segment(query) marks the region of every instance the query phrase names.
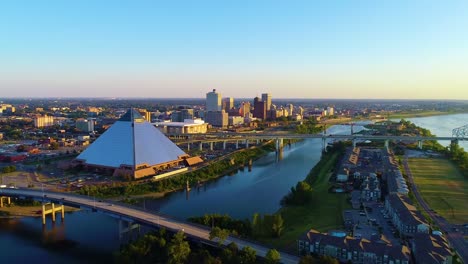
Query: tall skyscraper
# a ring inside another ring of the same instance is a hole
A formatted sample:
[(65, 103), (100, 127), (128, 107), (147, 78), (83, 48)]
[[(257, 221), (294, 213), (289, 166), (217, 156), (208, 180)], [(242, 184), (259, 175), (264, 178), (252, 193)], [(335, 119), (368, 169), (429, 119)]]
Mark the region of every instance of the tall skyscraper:
[(239, 110), (239, 112), (242, 117), (248, 117), (248, 116), (250, 113), (250, 106), (251, 108), (250, 102), (242, 102), (241, 106)]
[(255, 96), (254, 103), (254, 107), (253, 116), (257, 118), (264, 119), (266, 118), (266, 105), (265, 101), (261, 101), (260, 98), (256, 97)]
[(221, 94), (216, 92), (216, 89), (213, 89), (213, 91), (206, 94), (206, 110), (207, 112), (212, 111), (221, 111), (222, 109), (222, 107)]
[(293, 114), (294, 108), (293, 104), (288, 104), (287, 107), (288, 114), (291, 115)]
[(223, 105), (222, 109), (226, 111), (227, 112), (229, 112), (234, 106), (234, 98), (232, 97), (227, 97), (223, 99)]
[(262, 94), (262, 101), (265, 102), (266, 106), (266, 110), (269, 111), (271, 108), (271, 104), (272, 104), (271, 100), (272, 98), (271, 94), (267, 93), (263, 93), (265, 94)]

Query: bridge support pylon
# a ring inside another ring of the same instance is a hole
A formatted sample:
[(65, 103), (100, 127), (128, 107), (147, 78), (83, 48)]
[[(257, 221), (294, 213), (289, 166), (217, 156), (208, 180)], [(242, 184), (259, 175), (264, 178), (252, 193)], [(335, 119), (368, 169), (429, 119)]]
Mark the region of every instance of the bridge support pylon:
[(133, 222), (129, 222), (124, 220), (119, 220), (119, 238), (122, 239), (122, 238), (125, 234), (129, 234), (131, 235), (133, 234), (133, 230), (137, 230), (139, 235), (140, 231), (140, 225)]
[(423, 140), (419, 140), (418, 143), (418, 149), (422, 150), (423, 149), (423, 145), (424, 141)]
[(190, 143), (188, 143), (187, 146), (187, 150), (190, 151)]
[(389, 140), (388, 139), (386, 140), (385, 141), (384, 145), (387, 150), (389, 147)]
[(223, 141), (223, 150), (226, 150), (227, 142), (228, 141)]
[(283, 156), (283, 138), (277, 138), (275, 144), (276, 142), (275, 147), (278, 158), (278, 160), (282, 160)]
[(356, 148), (357, 141), (354, 139), (352, 141), (353, 148)]
[(239, 147), (239, 141), (237, 139), (235, 147), (237, 150)]
[(11, 203), (11, 199), (10, 197), (2, 196), (0, 198), (0, 207), (1, 209), (4, 205), (4, 204), (3, 200), (4, 202), (4, 198), (9, 206)]
[(326, 152), (326, 146), (327, 148), (326, 139), (325, 137), (322, 137), (322, 152)]
[(214, 142), (210, 142), (210, 150), (213, 151), (213, 150), (214, 146), (213, 148)]
[[(42, 222), (44, 226), (46, 223), (46, 215), (51, 214), (52, 216), (52, 221), (55, 222), (56, 222), (56, 215), (55, 217), (56, 212), (61, 212), (61, 219), (63, 223), (65, 216), (64, 206), (62, 205), (56, 207), (54, 203), (43, 203), (42, 206)], [(51, 204), (51, 209), (46, 209), (46, 205), (49, 205), (47, 204)]]
[(276, 151), (282, 151), (283, 149), (283, 139), (281, 138), (277, 138), (275, 144), (276, 142), (276, 147), (275, 145)]
[(201, 141), (199, 145), (199, 150), (202, 151), (203, 149), (203, 144)]
[(245, 142), (245, 147), (246, 149), (249, 148), (249, 141), (247, 138)]

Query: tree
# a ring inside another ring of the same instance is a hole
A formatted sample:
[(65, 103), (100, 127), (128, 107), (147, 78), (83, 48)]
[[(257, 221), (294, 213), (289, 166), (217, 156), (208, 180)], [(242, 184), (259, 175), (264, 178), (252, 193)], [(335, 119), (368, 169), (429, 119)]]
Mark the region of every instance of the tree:
[(274, 215), (272, 228), (273, 234), (274, 236), (279, 237), (281, 236), (282, 231), (284, 227), (284, 221), (280, 213)]
[(57, 150), (59, 148), (59, 144), (57, 142), (54, 142), (50, 143), (49, 149), (52, 150)]
[(189, 243), (185, 240), (185, 236), (183, 232), (180, 231), (174, 235), (168, 247), (168, 251), (167, 251), (169, 259), (169, 263), (171, 264), (175, 264), (184, 263), (187, 259), (190, 254), (191, 251)]
[(336, 259), (329, 256), (321, 256), (320, 259), (320, 263), (327, 264), (339, 264), (339, 261)]
[(270, 264), (275, 264), (280, 263), (280, 261), (281, 257), (279, 252), (275, 249), (270, 249), (267, 253), (265, 257), (265, 263)]
[(260, 215), (257, 213), (256, 212), (253, 216), (252, 223), (252, 232), (255, 238), (256, 237), (261, 235), (261, 224), (262, 220)]
[(305, 255), (307, 256), (304, 256), (300, 259), (299, 264), (315, 264), (320, 263), (315, 258), (310, 255)]
[(228, 237), (230, 233), (229, 230), (223, 229), (216, 226), (217, 227), (212, 228), (212, 229), (209, 236), (210, 240), (213, 240), (214, 238), (218, 238), (218, 242), (220, 245), (224, 243), (224, 242)]
[(256, 263), (256, 251), (252, 248), (248, 246), (246, 246), (241, 250), (240, 255), (240, 257), (241, 263), (246, 264), (252, 264)]
[(233, 242), (230, 243), (230, 244), (223, 249), (221, 253), (221, 257), (222, 263), (229, 264), (237, 264), (241, 262), (240, 256), (238, 253), (239, 250), (237, 244)]

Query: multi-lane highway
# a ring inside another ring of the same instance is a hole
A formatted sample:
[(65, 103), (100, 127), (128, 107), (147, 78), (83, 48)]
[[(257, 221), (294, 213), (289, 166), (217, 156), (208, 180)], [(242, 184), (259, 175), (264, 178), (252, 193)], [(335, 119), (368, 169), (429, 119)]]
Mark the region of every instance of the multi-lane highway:
[[(125, 205), (112, 202), (97, 200), (91, 197), (76, 195), (68, 193), (63, 193), (26, 189), (22, 189), (0, 188), (0, 195), (14, 197), (30, 197), (38, 200), (42, 200), (82, 208), (87, 208), (108, 214), (115, 217), (121, 218), (124, 220), (130, 220), (140, 224), (152, 227), (164, 227), (175, 232), (182, 231), (189, 237), (213, 244), (213, 241), (209, 239), (210, 228), (208, 228), (172, 218), (167, 216), (145, 211), (141, 209)], [(265, 257), (270, 248), (260, 244), (231, 236), (224, 241), (225, 245), (234, 242), (241, 248), (248, 246), (252, 247), (256, 251), (258, 256)], [(297, 256), (281, 252), (281, 263), (298, 263), (299, 259)]]

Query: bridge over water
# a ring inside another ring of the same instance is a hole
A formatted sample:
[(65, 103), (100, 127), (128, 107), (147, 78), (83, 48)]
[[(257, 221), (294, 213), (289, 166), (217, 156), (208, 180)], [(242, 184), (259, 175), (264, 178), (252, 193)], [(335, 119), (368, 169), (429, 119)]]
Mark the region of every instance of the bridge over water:
[[(88, 209), (105, 214), (124, 221), (141, 225), (153, 228), (158, 228), (163, 227), (174, 232), (183, 231), (187, 237), (210, 245), (217, 246), (217, 242), (209, 239), (210, 228), (203, 226), (176, 219), (169, 216), (146, 211), (142, 209), (128, 205), (113, 202), (97, 200), (91, 197), (67, 193), (63, 193), (22, 188), (18, 189), (0, 188), (0, 196), (24, 198), (32, 198), (39, 201), (48, 202), (84, 209)], [(234, 241), (240, 248), (247, 246), (253, 247), (259, 257), (265, 257), (270, 248), (253, 241), (249, 241), (233, 236), (229, 236), (223, 243), (225, 246)], [(281, 263), (298, 263), (299, 259), (298, 257), (281, 251)]]
[(326, 146), (326, 140), (351, 140), (354, 146), (359, 141), (371, 140), (372, 141), (384, 141), (387, 147), (390, 141), (407, 141), (418, 142), (418, 147), (422, 148), (423, 142), (430, 140), (450, 141), (456, 144), (460, 141), (468, 141), (468, 124), (467, 126), (455, 129), (454, 128), (452, 136), (438, 136), (434, 137), (402, 135), (401, 136), (383, 135), (368, 135), (354, 134), (350, 135), (328, 134), (306, 134), (284, 133), (264, 133), (260, 132), (254, 133), (216, 133), (194, 134), (168, 134), (167, 136), (174, 138), (178, 138), (182, 137), (186, 140), (176, 142), (179, 145), (187, 144), (188, 149), (190, 149), (190, 145), (198, 143), (201, 150), (204, 143), (206, 144), (210, 144), (210, 148), (213, 149), (213, 143), (223, 142), (223, 149), (226, 149), (226, 142), (234, 142), (238, 148), (240, 142), (248, 147), (249, 142), (268, 140), (276, 140), (276, 148), (281, 150), (283, 139), (321, 139), (323, 150)]

